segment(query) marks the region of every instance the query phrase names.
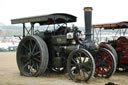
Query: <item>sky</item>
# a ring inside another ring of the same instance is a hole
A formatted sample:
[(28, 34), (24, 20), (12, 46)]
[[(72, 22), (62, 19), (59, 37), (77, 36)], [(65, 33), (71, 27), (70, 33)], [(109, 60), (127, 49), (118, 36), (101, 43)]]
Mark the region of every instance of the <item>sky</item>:
[(54, 13), (68, 13), (77, 16), (77, 22), (75, 24), (78, 26), (84, 26), (84, 15), (83, 8), (86, 7), (93, 7), (92, 16), (92, 23), (95, 24), (110, 23), (124, 21), (128, 21), (128, 5), (128, 0), (0, 0), (0, 23), (7, 25), (10, 25), (11, 23), (11, 19), (26, 17), (33, 16), (49, 14)]

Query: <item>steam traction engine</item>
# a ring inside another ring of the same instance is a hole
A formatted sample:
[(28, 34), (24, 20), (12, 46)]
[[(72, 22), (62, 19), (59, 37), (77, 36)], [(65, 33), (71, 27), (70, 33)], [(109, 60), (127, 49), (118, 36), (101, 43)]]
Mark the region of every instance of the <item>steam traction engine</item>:
[[(23, 38), (19, 44), (17, 51), (17, 64), (21, 74), (25, 76), (38, 76), (45, 72), (46, 70), (50, 70), (56, 72), (62, 72), (65, 70), (67, 71), (71, 79), (75, 81), (88, 81), (93, 75), (101, 77), (109, 78), (114, 72), (116, 67), (116, 62), (114, 57), (112, 53), (108, 50), (104, 48), (99, 48), (97, 44), (91, 39), (92, 35), (91, 30), (91, 18), (92, 8), (88, 7), (84, 8), (85, 16), (85, 37), (87, 37), (83, 40), (81, 34), (82, 36), (82, 33), (78, 28), (73, 25), (72, 28), (67, 26), (67, 23), (74, 22), (76, 22), (76, 17), (72, 15), (63, 13), (59, 13), (42, 16), (30, 17), (26, 18), (14, 19), (11, 21), (13, 25), (14, 24), (22, 23), (23, 25)], [(34, 30), (34, 24), (35, 24), (38, 23), (41, 25), (48, 25), (48, 26), (45, 31)], [(31, 25), (30, 29), (27, 29), (25, 23), (30, 23)], [(49, 29), (49, 25), (53, 26), (53, 30), (47, 30)]]
[[(106, 48), (110, 50), (114, 55), (116, 59), (117, 63), (117, 70), (120, 71), (128, 71), (128, 43), (127, 34), (128, 22), (117, 22), (119, 23), (115, 23), (103, 24), (93, 25), (94, 30), (95, 29), (99, 29), (97, 28), (102, 29), (103, 29), (102, 32), (103, 35), (104, 31), (103, 33), (104, 29), (106, 33), (106, 31), (112, 31), (113, 33), (110, 37), (114, 36), (113, 37), (113, 39), (109, 39), (108, 41), (101, 42), (100, 46), (103, 48)], [(107, 36), (106, 37), (107, 39)]]

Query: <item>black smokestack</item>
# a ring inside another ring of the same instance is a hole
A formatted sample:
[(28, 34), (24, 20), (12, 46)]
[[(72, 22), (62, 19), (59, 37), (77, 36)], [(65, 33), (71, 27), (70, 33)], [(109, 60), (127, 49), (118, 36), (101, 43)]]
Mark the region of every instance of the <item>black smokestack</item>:
[(91, 39), (91, 30), (92, 26), (91, 28), (92, 24), (92, 7), (86, 7), (84, 8), (84, 12), (85, 26), (85, 30), (86, 40), (90, 41)]

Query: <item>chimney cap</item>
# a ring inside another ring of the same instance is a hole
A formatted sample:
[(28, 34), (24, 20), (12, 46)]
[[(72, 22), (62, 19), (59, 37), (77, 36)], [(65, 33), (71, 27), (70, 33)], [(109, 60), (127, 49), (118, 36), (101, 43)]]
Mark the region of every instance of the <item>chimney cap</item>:
[(91, 7), (84, 7), (84, 11), (92, 11), (94, 9)]

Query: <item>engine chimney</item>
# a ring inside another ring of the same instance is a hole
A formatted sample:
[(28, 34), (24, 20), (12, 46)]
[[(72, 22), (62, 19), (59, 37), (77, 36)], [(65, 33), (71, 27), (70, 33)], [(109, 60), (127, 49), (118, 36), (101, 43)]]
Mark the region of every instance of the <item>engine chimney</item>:
[(91, 33), (92, 19), (92, 9), (93, 11), (92, 7), (86, 7), (84, 8), (84, 12), (85, 26), (85, 31), (86, 39), (84, 40), (91, 41)]

